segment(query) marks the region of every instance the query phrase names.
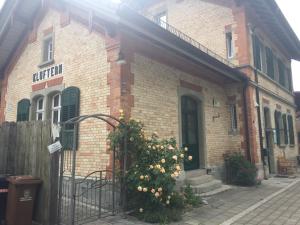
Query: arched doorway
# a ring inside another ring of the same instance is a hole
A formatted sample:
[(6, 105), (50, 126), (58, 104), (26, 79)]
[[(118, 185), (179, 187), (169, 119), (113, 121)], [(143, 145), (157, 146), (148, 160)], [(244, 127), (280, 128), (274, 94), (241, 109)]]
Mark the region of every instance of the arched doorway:
[(204, 166), (205, 165), (200, 165), (203, 160), (199, 158), (204, 154), (200, 154), (200, 148), (202, 141), (200, 139), (201, 135), (200, 134), (202, 130), (201, 128), (202, 124), (201, 113), (200, 114), (201, 108), (201, 104), (195, 99), (189, 96), (181, 96), (181, 122), (182, 146), (188, 148), (188, 155), (190, 155), (194, 158), (191, 162), (187, 162), (183, 165), (186, 171), (190, 170), (194, 170)]

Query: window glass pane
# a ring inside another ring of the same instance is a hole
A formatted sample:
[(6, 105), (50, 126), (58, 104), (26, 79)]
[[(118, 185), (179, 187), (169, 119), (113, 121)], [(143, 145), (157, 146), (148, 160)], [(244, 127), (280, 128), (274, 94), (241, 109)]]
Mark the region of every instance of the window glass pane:
[(43, 120), (43, 113), (37, 113), (37, 120)]
[(38, 110), (42, 110), (43, 108), (43, 99), (39, 99), (41, 100), (38, 100)]
[(228, 32), (227, 34), (226, 32), (226, 37), (227, 53), (227, 57), (229, 58), (233, 57), (233, 45), (232, 32)]
[(59, 121), (59, 112), (57, 111), (53, 111), (53, 114), (52, 123), (57, 124)]
[(50, 37), (44, 40), (43, 56), (43, 60), (44, 62), (51, 61), (53, 58), (53, 41), (52, 37)]
[(60, 106), (59, 103), (60, 95), (56, 95), (55, 97), (54, 95), (53, 102), (53, 107), (59, 107)]
[(236, 105), (230, 105), (230, 109), (231, 123), (231, 128), (232, 130), (236, 130), (237, 128), (237, 114)]

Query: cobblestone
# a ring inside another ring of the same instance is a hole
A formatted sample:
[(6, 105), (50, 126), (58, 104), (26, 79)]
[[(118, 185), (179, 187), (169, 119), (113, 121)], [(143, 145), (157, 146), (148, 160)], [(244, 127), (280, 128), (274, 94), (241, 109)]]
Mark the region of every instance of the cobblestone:
[[(235, 187), (228, 191), (206, 199), (209, 204), (185, 213), (182, 221), (175, 223), (171, 223), (171, 225), (218, 225), (227, 221), (248, 209), (262, 200), (290, 185), (296, 179), (277, 178), (273, 178), (266, 181), (265, 180), (261, 186), (247, 188), (241, 187)], [(226, 225), (234, 224), (235, 225), (277, 225), (281, 224), (288, 225), (300, 225), (300, 182), (291, 187), (287, 190), (275, 196), (268, 201), (264, 203), (242, 217), (231, 223), (227, 223)], [(150, 225), (131, 217), (123, 218), (119, 216), (103, 219), (87, 225)]]

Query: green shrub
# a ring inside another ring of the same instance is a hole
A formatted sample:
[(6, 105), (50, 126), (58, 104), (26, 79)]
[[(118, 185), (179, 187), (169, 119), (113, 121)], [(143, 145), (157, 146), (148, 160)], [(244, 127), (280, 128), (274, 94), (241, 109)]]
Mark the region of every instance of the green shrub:
[(226, 167), (227, 173), (229, 176), (229, 183), (232, 183), (237, 185), (246, 186), (251, 186), (256, 184), (256, 170), (257, 172), (255, 165), (251, 164), (242, 154), (238, 153), (232, 153), (234, 154), (227, 155), (225, 158)]
[(197, 196), (194, 194), (190, 185), (187, 185), (184, 189), (184, 201), (185, 205), (194, 207), (198, 207), (202, 204), (202, 200), (201, 197)]
[[(128, 151), (130, 155), (130, 162), (126, 177), (126, 182), (128, 193), (128, 207), (134, 211), (134, 215), (142, 220), (153, 223), (165, 223), (180, 220), (184, 207), (184, 203), (183, 196), (175, 192), (176, 179), (182, 171), (182, 166), (185, 160), (192, 160), (191, 156), (187, 156), (188, 148), (182, 149), (178, 148), (175, 138), (167, 139), (159, 139), (156, 133), (146, 138), (143, 129), (143, 124), (134, 120), (127, 122), (123, 121), (125, 125), (118, 126), (114, 131), (110, 133), (109, 138), (111, 144), (111, 148), (116, 147), (122, 141), (126, 134), (128, 138)], [(117, 153), (120, 157), (122, 152)]]

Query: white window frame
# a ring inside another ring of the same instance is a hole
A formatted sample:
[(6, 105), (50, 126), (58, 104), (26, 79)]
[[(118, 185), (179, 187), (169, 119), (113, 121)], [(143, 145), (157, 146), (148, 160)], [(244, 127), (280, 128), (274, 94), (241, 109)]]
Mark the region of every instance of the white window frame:
[[(226, 41), (227, 57), (228, 59), (232, 59), (234, 56), (234, 46), (233, 35), (232, 31), (228, 31), (228, 33), (227, 31), (225, 35), (226, 37)], [(229, 34), (231, 38), (231, 40), (229, 40), (229, 39)]]
[[(42, 116), (42, 121), (44, 120), (45, 114), (45, 104), (44, 97), (39, 97), (36, 101), (36, 120), (39, 120), (38, 117), (41, 113)], [(39, 109), (39, 102), (42, 101), (43, 101), (42, 108), (43, 109)]]
[[(54, 43), (53, 34), (50, 35), (45, 37), (43, 41), (42, 58), (42, 64), (44, 63), (48, 63), (53, 61), (54, 57)], [(46, 57), (46, 58), (44, 57), (45, 55)]]
[[(61, 106), (61, 93), (57, 93), (59, 94), (56, 94), (52, 96), (51, 107), (51, 123), (54, 124), (54, 112), (56, 112), (57, 110), (58, 114), (58, 121), (56, 122), (60, 123)], [(57, 96), (59, 97), (58, 106), (54, 106), (54, 100)]]

